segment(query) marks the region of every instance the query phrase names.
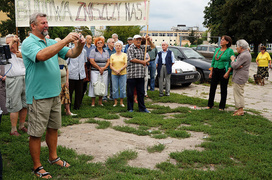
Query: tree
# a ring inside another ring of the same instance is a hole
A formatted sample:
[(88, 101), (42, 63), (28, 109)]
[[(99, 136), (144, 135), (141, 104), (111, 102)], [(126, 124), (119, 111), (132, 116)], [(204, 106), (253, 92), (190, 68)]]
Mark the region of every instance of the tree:
[[(5, 21), (1, 21), (0, 30), (1, 35), (4, 36), (8, 34), (16, 34), (15, 16), (15, 9), (14, 0), (1, 0), (0, 9), (0, 11), (2, 11), (7, 14), (7, 15), (9, 19)], [(21, 40), (25, 39), (25, 38), (28, 34), (28, 32), (29, 28), (20, 27), (19, 29), (18, 27), (18, 34)]]
[(69, 33), (74, 31), (75, 29), (75, 27), (49, 27), (48, 32), (50, 36), (51, 39), (54, 39), (58, 37), (61, 39), (65, 38)]
[(203, 24), (207, 26), (211, 31), (213, 36), (215, 35), (220, 36), (226, 34), (232, 37), (235, 42), (239, 39), (245, 39), (250, 43), (254, 43), (254, 50), (255, 56), (258, 52), (258, 45), (261, 43), (266, 44), (266, 41), (272, 41), (272, 7), (272, 0), (216, 0), (211, 0), (207, 6), (204, 11), (205, 14), (204, 19), (205, 19)]
[(197, 39), (195, 36), (194, 30), (193, 29), (189, 35), (188, 40), (189, 40), (191, 44), (195, 44), (195, 43)]
[(104, 36), (106, 40), (109, 38), (111, 38), (114, 33), (118, 34), (118, 39), (124, 42), (125, 43), (127, 42), (127, 38), (130, 37), (132, 37), (137, 34), (140, 34), (140, 32), (143, 27), (139, 26), (107, 26), (104, 32)]

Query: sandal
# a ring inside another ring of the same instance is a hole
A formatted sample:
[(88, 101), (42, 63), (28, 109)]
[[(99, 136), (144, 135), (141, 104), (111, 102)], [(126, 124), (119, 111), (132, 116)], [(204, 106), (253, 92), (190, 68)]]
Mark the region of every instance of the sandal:
[(243, 116), (244, 114), (244, 112), (237, 112), (232, 115), (233, 116)]
[(57, 164), (55, 165), (59, 165), (59, 166), (68, 168), (70, 166), (66, 167), (67, 163), (66, 161), (60, 159), (60, 157), (55, 158), (57, 159), (50, 161), (48, 158), (48, 162), (52, 165), (61, 160), (63, 163), (62, 165)]
[(37, 169), (33, 170), (33, 172), (36, 176), (39, 175), (37, 176), (43, 178), (44, 176), (48, 176), (49, 174), (49, 177), (45, 179), (53, 178), (52, 177), (49, 172), (42, 173), (38, 171), (40, 171), (40, 170), (44, 169), (43, 166), (39, 166)]

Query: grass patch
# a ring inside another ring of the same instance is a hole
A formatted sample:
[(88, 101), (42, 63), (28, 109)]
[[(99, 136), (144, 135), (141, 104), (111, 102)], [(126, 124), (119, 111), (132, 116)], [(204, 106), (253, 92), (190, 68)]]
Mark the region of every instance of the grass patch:
[(163, 144), (157, 144), (159, 145), (155, 145), (151, 147), (148, 147), (147, 150), (149, 153), (160, 152), (161, 152), (165, 149), (165, 145)]
[(91, 119), (90, 119), (85, 122), (87, 123), (94, 123), (99, 125), (95, 127), (98, 129), (105, 129), (109, 127), (110, 127), (111, 123), (107, 121), (102, 121)]
[[(173, 93), (169, 96), (159, 97), (159, 91), (150, 91), (149, 96), (153, 101), (146, 103), (146, 107), (152, 111), (152, 114), (143, 113), (139, 113), (137, 105), (135, 104), (133, 113), (128, 113), (125, 108), (119, 107), (112, 108), (113, 102), (111, 101), (104, 103), (104, 107), (97, 106), (93, 107), (90, 106), (91, 98), (86, 96), (84, 98), (80, 110), (71, 110), (79, 116), (73, 117), (62, 115), (62, 126), (69, 126), (80, 123), (80, 118), (88, 118), (87, 123), (92, 123), (97, 124), (97, 128), (105, 129), (112, 128), (116, 130), (141, 136), (149, 136), (156, 139), (175, 138), (189, 138), (191, 134), (187, 131), (200, 132), (205, 133), (208, 137), (197, 147), (201, 147), (202, 151), (192, 150), (184, 150), (178, 149), (168, 155), (171, 159), (156, 165), (157, 170), (128, 166), (128, 161), (135, 159), (138, 155), (136, 151), (126, 150), (118, 153), (108, 158), (106, 162), (97, 163), (93, 161), (94, 157), (91, 147), (88, 155), (78, 155), (75, 150), (59, 146), (57, 149), (59, 156), (71, 164), (71, 168), (57, 168), (47, 163), (48, 153), (47, 147), (41, 147), (41, 161), (46, 170), (50, 172), (55, 178), (64, 179), (142, 179), (256, 179), (271, 179), (272, 175), (272, 123), (264, 117), (260, 116), (258, 111), (252, 110), (247, 110), (255, 114), (247, 113), (243, 116), (239, 117), (232, 116), (232, 112), (220, 112), (216, 108), (209, 110), (194, 110), (184, 107), (180, 107), (173, 109), (164, 106), (154, 105), (154, 103), (172, 103), (196, 105), (202, 107), (207, 106), (207, 101), (199, 98), (189, 97)], [(9, 135), (10, 129), (10, 120), (8, 115), (3, 115), (0, 127), (0, 148), (3, 159), (3, 179), (38, 179), (31, 174), (32, 162), (28, 146), (28, 135), (24, 134), (19, 137), (13, 137)], [(126, 118), (125, 123), (134, 125), (138, 128), (127, 126), (111, 126), (110, 119), (120, 119), (119, 115)], [(160, 152), (165, 148), (160, 145), (149, 147), (153, 152)], [(164, 119), (166, 113), (174, 113), (171, 119)], [(102, 118), (110, 121), (98, 121), (93, 118)], [(219, 103), (214, 103), (217, 108)], [(41, 139), (45, 141), (45, 135)], [(177, 162), (176, 164), (170, 163), (173, 161)], [(126, 104), (126, 97), (123, 102)]]

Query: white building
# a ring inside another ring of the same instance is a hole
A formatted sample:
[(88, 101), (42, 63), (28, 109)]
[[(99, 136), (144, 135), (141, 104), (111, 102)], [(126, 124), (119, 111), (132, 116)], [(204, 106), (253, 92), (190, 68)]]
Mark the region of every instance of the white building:
[[(172, 27), (170, 31), (164, 31), (152, 30), (148, 31), (148, 35), (152, 38), (152, 42), (157, 46), (161, 45), (162, 42), (166, 42), (170, 45), (179, 45), (183, 46), (187, 44), (189, 45), (191, 44), (188, 38), (192, 30), (194, 30), (194, 35), (197, 37), (202, 38), (202, 31), (199, 31), (199, 29), (197, 26), (191, 27), (186, 27), (186, 25), (179, 25), (176, 27)], [(140, 32), (140, 33), (145, 36), (146, 34), (146, 30), (144, 30)]]

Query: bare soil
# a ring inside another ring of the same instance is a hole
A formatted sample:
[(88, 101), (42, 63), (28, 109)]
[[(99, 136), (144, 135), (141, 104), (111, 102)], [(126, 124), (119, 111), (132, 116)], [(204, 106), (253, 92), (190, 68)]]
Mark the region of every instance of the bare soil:
[[(134, 160), (129, 161), (130, 166), (149, 168), (154, 169), (156, 164), (162, 162), (169, 160), (174, 163), (169, 157), (169, 153), (188, 149), (189, 150), (195, 149), (201, 151), (203, 148), (198, 147), (205, 139), (207, 135), (200, 132), (190, 132), (192, 137), (184, 139), (169, 138), (161, 140), (152, 138), (148, 136), (139, 136), (127, 133), (116, 131), (112, 128), (102, 129), (95, 129), (96, 124), (83, 123), (87, 119), (82, 119), (82, 124), (60, 128), (61, 134), (58, 140), (58, 145), (73, 149), (80, 154), (92, 155), (94, 158), (91, 162), (104, 162), (107, 158), (125, 150), (132, 150), (138, 152), (138, 157)], [(271, 121), (272, 119), (271, 107), (272, 87), (272, 80), (271, 76), (264, 86), (260, 86), (248, 83), (245, 85), (245, 97), (246, 109), (254, 109), (261, 112), (261, 115), (267, 118)], [(178, 93), (193, 97), (199, 97), (204, 99), (208, 99), (209, 86), (192, 84), (188, 87), (176, 87), (170, 90), (173, 93)], [(166, 149), (160, 153), (148, 153), (146, 148), (160, 143), (166, 145)], [(232, 90), (232, 86), (229, 86), (227, 104), (234, 105)], [(195, 106), (189, 105), (183, 105), (175, 103), (158, 103), (161, 105), (168, 106), (171, 108), (175, 108), (179, 106), (188, 106), (193, 108)], [(125, 118), (121, 118), (117, 120), (110, 120), (113, 126), (120, 125), (128, 125), (124, 123)], [(252, 63), (250, 70), (250, 77), (253, 78), (252, 76), (256, 73), (257, 68), (255, 63)], [(219, 101), (220, 97), (220, 88), (218, 88), (215, 101)], [(233, 106), (227, 109), (227, 111), (234, 111)], [(166, 114), (167, 118), (171, 118), (171, 114)], [(196, 104), (195, 108), (199, 108)], [(129, 125), (134, 127), (137, 125)]]

